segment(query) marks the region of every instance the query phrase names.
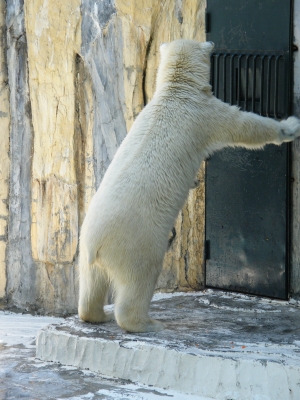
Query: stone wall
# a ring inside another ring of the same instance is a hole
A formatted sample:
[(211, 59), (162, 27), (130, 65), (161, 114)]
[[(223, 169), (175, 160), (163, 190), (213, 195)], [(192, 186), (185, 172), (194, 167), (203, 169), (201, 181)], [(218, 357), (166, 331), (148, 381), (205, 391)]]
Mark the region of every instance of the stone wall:
[[(205, 0), (167, 0), (162, 2), (154, 0), (7, 0), (0, 3), (0, 117), (3, 144), (0, 149), (0, 294), (11, 305), (46, 313), (70, 313), (76, 311), (78, 287), (78, 238), (81, 224), (89, 203), (117, 149), (138, 114), (154, 94), (155, 78), (159, 61), (159, 44), (181, 37), (205, 41), (204, 24)], [(167, 291), (200, 289), (204, 285), (203, 253), (204, 231), (204, 166), (198, 171), (202, 185), (191, 193), (177, 220), (170, 238), (170, 249), (165, 258), (164, 268), (157, 289)]]
[(9, 184), (9, 170), (10, 166), (9, 153), (9, 129), (10, 121), (9, 98), (8, 78), (7, 74), (6, 45), (6, 34), (5, 11), (5, 6), (4, 2), (0, 2), (0, 118), (1, 134), (0, 157), (0, 298), (5, 296), (6, 278), (6, 262), (5, 258), (7, 241), (8, 217), (8, 206)]

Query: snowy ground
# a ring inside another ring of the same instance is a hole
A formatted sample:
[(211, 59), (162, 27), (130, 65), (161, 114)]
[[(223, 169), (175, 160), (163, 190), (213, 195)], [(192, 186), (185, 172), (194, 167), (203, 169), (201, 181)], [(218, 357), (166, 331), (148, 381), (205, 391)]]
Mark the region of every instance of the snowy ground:
[(58, 318), (34, 316), (0, 311), (0, 400), (14, 400), (18, 398), (26, 398), (34, 400), (55, 399), (67, 399), (78, 400), (82, 399), (133, 400), (210, 400), (199, 396), (191, 396), (149, 387), (133, 384), (127, 381), (107, 379), (85, 370), (81, 371), (71, 367), (66, 367), (59, 364), (43, 362), (35, 358), (35, 340), (38, 330), (47, 325), (62, 322), (63, 319)]

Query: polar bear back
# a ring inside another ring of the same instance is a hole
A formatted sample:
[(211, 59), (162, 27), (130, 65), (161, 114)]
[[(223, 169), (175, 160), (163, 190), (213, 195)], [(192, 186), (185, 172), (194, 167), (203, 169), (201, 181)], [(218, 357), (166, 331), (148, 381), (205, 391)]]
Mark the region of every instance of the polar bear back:
[(209, 54), (212, 46), (192, 41), (171, 42), (164, 50), (158, 74), (156, 91), (152, 100), (137, 117), (130, 131), (122, 143), (108, 169), (98, 190), (91, 203), (82, 228), (82, 239), (85, 243), (83, 247), (90, 249), (89, 259), (93, 261), (100, 247), (104, 253), (105, 243), (116, 239), (124, 249), (133, 245), (125, 237), (134, 237), (142, 242), (135, 244), (141, 246), (147, 242), (147, 246), (166, 251), (167, 236), (191, 188), (201, 161), (208, 154), (211, 141), (216, 148), (217, 139), (212, 137), (211, 123), (216, 123), (212, 117), (214, 103), (216, 99), (212, 97), (209, 84)]
[[(178, 117), (178, 108), (175, 103), (166, 108), (163, 104), (159, 104), (159, 99), (154, 99), (138, 117), (128, 135), (124, 140), (110, 165), (100, 186), (90, 205), (85, 223), (94, 228), (97, 233), (102, 231), (105, 236), (108, 230), (123, 232), (122, 222), (126, 232), (136, 234), (139, 224), (160, 225), (166, 227), (160, 234), (164, 236), (176, 217), (185, 200), (187, 193), (191, 187), (199, 165), (199, 155), (195, 142), (188, 146), (191, 141), (185, 133), (189, 121), (185, 121), (188, 117)], [(90, 228), (88, 236), (91, 241), (97, 236)], [(117, 227), (112, 226), (113, 222), (117, 223)], [(95, 243), (97, 249), (100, 243)], [(193, 129), (190, 127), (189, 136)], [(178, 134), (174, 134), (174, 130), (178, 131)], [(148, 229), (149, 234), (152, 229)]]

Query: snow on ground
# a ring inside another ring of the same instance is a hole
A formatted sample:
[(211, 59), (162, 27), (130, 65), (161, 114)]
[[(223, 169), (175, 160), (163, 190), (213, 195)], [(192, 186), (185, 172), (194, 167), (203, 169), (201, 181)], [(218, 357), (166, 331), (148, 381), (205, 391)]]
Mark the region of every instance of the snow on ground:
[(63, 318), (59, 318), (38, 316), (33, 316), (29, 314), (18, 314), (7, 312), (0, 311), (0, 343), (4, 343), (9, 346), (19, 345), (23, 345), (26, 347), (36, 346), (34, 344), (36, 335), (39, 330), (47, 325), (52, 324), (57, 324), (62, 322), (65, 320)]
[(202, 397), (183, 394), (134, 384), (127, 381), (108, 379), (86, 370), (80, 371), (75, 368), (52, 363), (42, 362), (35, 358), (35, 340), (38, 330), (50, 324), (58, 324), (64, 321), (64, 318), (45, 317), (0, 311), (0, 399), (11, 400), (22, 397), (46, 400), (58, 400), (62, 399), (77, 400), (91, 399), (124, 400), (213, 400)]

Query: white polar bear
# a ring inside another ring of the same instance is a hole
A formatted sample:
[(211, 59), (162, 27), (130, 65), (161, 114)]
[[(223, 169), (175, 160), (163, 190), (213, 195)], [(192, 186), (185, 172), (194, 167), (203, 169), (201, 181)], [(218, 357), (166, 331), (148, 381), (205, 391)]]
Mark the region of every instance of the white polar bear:
[(216, 150), (229, 146), (240, 146), (252, 149), (262, 147), (267, 143), (279, 144), (293, 140), (300, 135), (300, 121), (294, 117), (280, 122), (250, 113), (242, 112), (236, 107), (224, 103), (213, 96), (209, 82), (210, 70), (210, 54), (214, 44), (210, 42), (203, 43), (187, 40), (178, 40), (161, 46), (161, 60), (157, 77), (157, 86), (153, 99), (138, 116), (130, 131), (122, 143), (109, 167), (97, 192), (91, 202), (81, 230), (80, 249), (80, 280), (79, 315), (82, 320), (93, 322), (106, 322), (114, 317), (104, 312), (103, 307), (109, 284), (113, 284), (115, 295), (115, 317), (118, 324), (127, 331), (138, 332), (158, 331), (164, 328), (162, 323), (149, 318), (148, 309), (162, 265), (168, 242), (168, 235), (190, 189), (195, 186), (195, 177), (202, 161)]

